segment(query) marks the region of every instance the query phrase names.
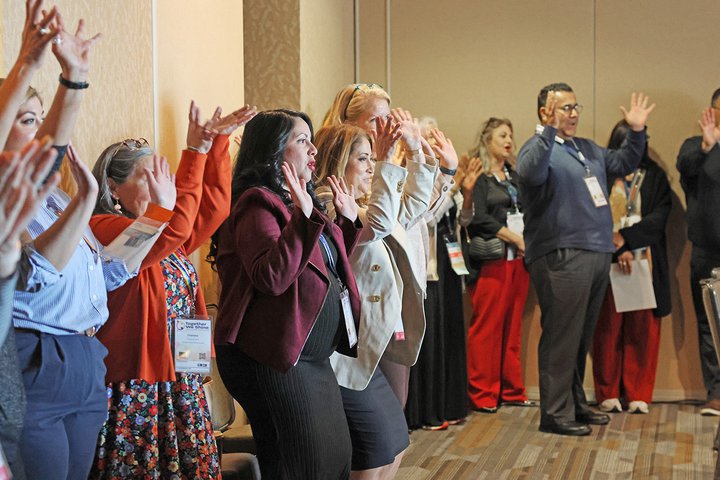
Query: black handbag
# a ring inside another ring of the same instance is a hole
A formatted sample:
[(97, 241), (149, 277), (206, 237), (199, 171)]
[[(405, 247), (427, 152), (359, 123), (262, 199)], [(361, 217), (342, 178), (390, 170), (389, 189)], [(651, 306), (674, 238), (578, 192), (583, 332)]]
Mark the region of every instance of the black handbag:
[(469, 247), (469, 256), (472, 261), (479, 262), (490, 260), (497, 260), (502, 258), (505, 253), (505, 242), (496, 237), (486, 240), (480, 236), (476, 236), (471, 239)]

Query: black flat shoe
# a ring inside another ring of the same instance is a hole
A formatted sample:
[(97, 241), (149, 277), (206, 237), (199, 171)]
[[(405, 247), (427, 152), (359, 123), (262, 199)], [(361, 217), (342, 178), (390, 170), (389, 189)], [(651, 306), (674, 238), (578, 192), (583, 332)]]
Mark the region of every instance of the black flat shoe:
[(600, 425), (605, 425), (609, 423), (610, 417), (606, 414), (589, 411), (581, 414), (576, 414), (576, 421), (583, 424)]
[(547, 433), (570, 436), (585, 436), (590, 434), (593, 430), (587, 425), (576, 422), (566, 422), (560, 423), (541, 425), (539, 427), (539, 431)]

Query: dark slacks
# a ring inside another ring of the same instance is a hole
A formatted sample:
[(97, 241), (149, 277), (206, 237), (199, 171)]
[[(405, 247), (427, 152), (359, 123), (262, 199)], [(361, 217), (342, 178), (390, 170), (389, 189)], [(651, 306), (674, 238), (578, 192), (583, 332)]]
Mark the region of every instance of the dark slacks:
[(583, 386), (587, 354), (608, 283), (611, 254), (575, 249), (558, 249), (532, 262), (529, 266), (530, 276), (536, 290), (541, 310), (541, 324), (542, 330), (538, 353), (540, 397), (541, 401), (541, 424), (546, 425), (575, 421), (575, 416), (589, 410)]
[(103, 360), (107, 354), (106, 348), (95, 338), (82, 335), (55, 335), (16, 329), (16, 341), (19, 362), (27, 397), (27, 409), (20, 444), (20, 450), (27, 478), (48, 480), (87, 479), (91, 468), (99, 431), (107, 416), (107, 396), (105, 384), (106, 369)]
[(710, 277), (713, 268), (720, 267), (720, 253), (713, 254), (703, 249), (693, 246), (690, 265), (691, 273), (691, 288), (697, 323), (700, 359), (702, 372), (705, 386), (708, 393), (708, 400), (720, 399), (720, 370), (702, 297), (702, 293), (699, 281)]

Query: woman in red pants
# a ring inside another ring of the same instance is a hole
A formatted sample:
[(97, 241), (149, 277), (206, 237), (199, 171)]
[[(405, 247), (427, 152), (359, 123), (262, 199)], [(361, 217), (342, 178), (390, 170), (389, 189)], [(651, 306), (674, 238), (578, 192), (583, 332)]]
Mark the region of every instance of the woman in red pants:
[[(617, 313), (611, 287), (608, 288), (593, 340), (593, 374), (595, 386), (595, 394), (601, 410), (608, 412), (621, 412), (624, 401), (630, 413), (648, 413), (654, 387), (660, 340), (661, 317), (669, 314), (671, 309), (668, 260), (666, 249), (665, 228), (672, 204), (669, 184), (664, 171), (647, 155), (647, 147), (637, 171), (626, 178), (611, 179), (608, 187), (615, 228), (614, 239), (617, 250), (613, 258), (623, 272), (628, 273), (632, 270), (636, 255), (646, 259), (649, 254), (657, 308)], [(622, 120), (612, 130), (608, 148), (618, 148), (626, 136), (629, 126)], [(630, 191), (633, 179), (641, 171), (643, 179), (637, 195)]]
[(510, 120), (492, 118), (485, 122), (478, 136), (477, 148), (470, 152), (470, 157), (480, 157), (484, 169), (471, 190), (464, 188), (464, 208), (474, 208), (473, 218), (467, 229), (472, 242), (500, 239), (504, 246), (502, 254), (494, 259), (474, 257), (471, 245), (470, 266), (474, 274), (469, 276), (468, 287), (472, 302), (472, 316), (467, 337), (468, 375), (470, 408), (487, 413), (495, 413), (500, 404), (529, 405), (523, 384), (520, 357), (521, 322), (529, 285), (529, 277), (522, 258), (525, 247), (522, 235), (522, 210), (513, 168), (514, 156), (513, 130)]

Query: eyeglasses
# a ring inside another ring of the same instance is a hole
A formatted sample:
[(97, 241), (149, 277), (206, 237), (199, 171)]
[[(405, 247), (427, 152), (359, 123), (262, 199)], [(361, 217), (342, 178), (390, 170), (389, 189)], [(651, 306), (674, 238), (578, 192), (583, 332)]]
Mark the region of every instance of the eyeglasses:
[(569, 105), (564, 105), (560, 107), (557, 107), (558, 109), (563, 111), (564, 113), (569, 114), (573, 109), (577, 114), (581, 113), (583, 109), (583, 105), (577, 104), (572, 105), (568, 104)]
[(127, 139), (123, 141), (116, 147), (111, 156), (111, 159), (115, 157), (120, 150), (124, 147), (130, 150), (135, 150), (150, 146), (147, 140), (143, 138), (138, 139)]
[(342, 119), (345, 120), (347, 117), (347, 110), (355, 94), (358, 90), (362, 90), (365, 93), (370, 91), (375, 88), (383, 89), (383, 87), (379, 84), (370, 83), (372, 84), (367, 84), (361, 83), (363, 84), (357, 84), (353, 90), (343, 111)]

